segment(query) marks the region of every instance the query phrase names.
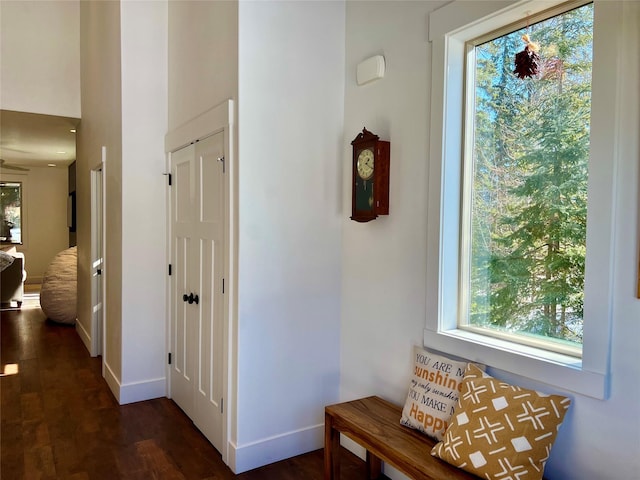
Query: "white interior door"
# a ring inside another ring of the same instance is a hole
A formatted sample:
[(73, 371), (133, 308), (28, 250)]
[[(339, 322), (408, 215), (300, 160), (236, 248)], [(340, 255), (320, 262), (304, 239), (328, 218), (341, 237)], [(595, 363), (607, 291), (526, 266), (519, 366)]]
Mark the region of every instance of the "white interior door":
[(224, 135), (219, 133), (182, 149), (172, 154), (172, 226), (172, 264), (176, 270), (172, 277), (172, 352), (171, 393), (177, 404), (191, 417), (195, 424), (220, 452), (222, 444), (223, 314), (224, 234)]

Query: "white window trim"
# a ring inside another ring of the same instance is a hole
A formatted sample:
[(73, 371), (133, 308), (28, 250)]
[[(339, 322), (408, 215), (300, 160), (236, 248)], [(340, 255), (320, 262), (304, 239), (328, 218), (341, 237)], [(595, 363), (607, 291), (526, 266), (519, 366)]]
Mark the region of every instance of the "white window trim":
[(591, 153), (589, 163), (587, 240), (587, 255), (585, 271), (585, 321), (582, 359), (521, 345), (458, 329), (457, 325), (461, 190), (463, 115), (463, 86), (465, 42), (506, 24), (517, 21), (565, 2), (532, 0), (506, 3), (500, 0), (481, 2), (455, 1), (431, 13), (429, 20), (429, 39), (432, 45), (430, 155), (428, 206), (427, 283), (427, 316), (424, 337), (425, 346), (453, 354), (566, 390), (601, 399), (608, 398), (613, 294), (613, 262), (616, 177), (619, 153), (617, 148), (622, 101), (620, 97), (621, 43), (622, 2), (594, 1), (594, 23), (591, 136)]

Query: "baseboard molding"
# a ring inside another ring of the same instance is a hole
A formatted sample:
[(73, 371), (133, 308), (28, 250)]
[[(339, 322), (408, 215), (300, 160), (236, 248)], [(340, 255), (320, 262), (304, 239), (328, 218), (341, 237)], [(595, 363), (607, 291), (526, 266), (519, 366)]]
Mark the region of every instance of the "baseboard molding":
[(80, 322), (76, 320), (75, 326), (76, 330), (82, 341), (85, 347), (91, 355), (91, 344), (92, 342), (90, 333), (88, 332)]
[[(366, 461), (366, 449), (354, 441), (343, 435), (341, 435), (341, 445), (346, 449), (364, 461)], [(410, 478), (387, 463), (383, 462), (383, 472), (385, 476), (392, 480), (411, 480)]]
[(138, 382), (123, 384), (119, 381), (110, 367), (107, 363), (103, 363), (104, 377), (116, 399), (120, 405), (167, 396), (166, 385), (166, 379), (165, 377)]
[(147, 380), (139, 382), (124, 384), (120, 384), (120, 392), (119, 401), (120, 405), (162, 397), (167, 396), (166, 385), (166, 380), (165, 376), (160, 378)]
[(324, 439), (324, 425), (321, 424), (267, 438), (244, 445), (238, 446), (230, 442), (229, 449), (228, 464), (232, 471), (237, 474), (275, 462), (322, 448)]
[(42, 284), (44, 276), (33, 276), (27, 275), (27, 279), (25, 280), (25, 284), (30, 285)]
[(154, 398), (167, 397), (167, 379), (163, 377), (150, 380), (145, 380), (141, 382), (129, 383), (120, 384), (120, 405), (136, 402), (140, 402)]
[(118, 402), (120, 404), (120, 383), (108, 364), (103, 357), (103, 375), (110, 389)]
[(342, 447), (343, 447), (364, 461), (366, 460), (366, 449), (354, 441), (342, 434), (340, 442)]

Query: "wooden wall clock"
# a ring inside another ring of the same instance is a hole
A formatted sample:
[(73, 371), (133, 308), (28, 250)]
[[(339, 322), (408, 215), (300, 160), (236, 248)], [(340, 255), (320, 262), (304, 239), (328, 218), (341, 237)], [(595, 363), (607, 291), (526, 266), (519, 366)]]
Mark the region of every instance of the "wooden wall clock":
[(352, 214), (351, 219), (358, 222), (367, 222), (373, 220), (380, 215), (389, 215), (389, 182), (390, 160), (390, 142), (379, 140), (378, 136), (364, 128), (351, 143), (353, 147), (352, 174)]

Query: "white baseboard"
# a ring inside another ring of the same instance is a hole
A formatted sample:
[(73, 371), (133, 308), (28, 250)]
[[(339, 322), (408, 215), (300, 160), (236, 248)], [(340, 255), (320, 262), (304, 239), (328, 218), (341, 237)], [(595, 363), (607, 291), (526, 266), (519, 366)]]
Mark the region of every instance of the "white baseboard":
[[(352, 453), (357, 456), (364, 461), (366, 461), (366, 450), (360, 445), (354, 441), (350, 439), (344, 435), (341, 435), (341, 445)], [(407, 476), (390, 465), (383, 462), (383, 474), (392, 480), (411, 480)]]
[(354, 441), (342, 434), (340, 440), (341, 446), (360, 458), (361, 460), (366, 461), (366, 449)]
[(78, 320), (76, 319), (75, 327), (77, 332), (88, 351), (91, 355), (91, 336), (90, 334)]
[(321, 424), (267, 438), (244, 445), (237, 446), (230, 441), (228, 463), (232, 471), (237, 474), (288, 458), (322, 448), (324, 439), (324, 425)]
[(166, 385), (166, 380), (165, 376), (160, 378), (154, 379), (120, 385), (120, 396), (119, 401), (120, 405), (167, 396)]
[(120, 404), (120, 383), (108, 364), (103, 357), (103, 375), (110, 389), (118, 402)]
[(107, 363), (103, 363), (104, 377), (116, 399), (120, 405), (167, 396), (166, 385), (166, 377), (125, 384), (121, 384)]

